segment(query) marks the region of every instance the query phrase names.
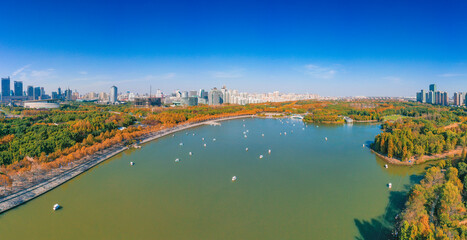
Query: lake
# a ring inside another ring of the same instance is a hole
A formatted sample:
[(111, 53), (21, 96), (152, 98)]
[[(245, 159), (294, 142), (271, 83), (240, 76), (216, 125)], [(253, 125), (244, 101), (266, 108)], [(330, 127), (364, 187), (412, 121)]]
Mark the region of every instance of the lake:
[[(395, 216), (404, 204), (406, 194), (411, 185), (420, 180), (420, 175), (425, 167), (390, 166), (385, 170), (385, 162), (373, 155), (367, 146), (380, 131), (379, 125), (305, 125), (300, 120), (256, 119), (224, 121), (221, 126), (205, 126), (189, 129), (145, 144), (141, 149), (129, 150), (110, 159), (55, 189), (25, 204), (0, 215), (0, 235), (2, 239), (388, 239)], [(64, 207), (54, 212), (51, 207), (57, 202)], [(237, 180), (232, 183), (232, 176), (237, 176)], [(393, 187), (388, 189), (389, 181)]]

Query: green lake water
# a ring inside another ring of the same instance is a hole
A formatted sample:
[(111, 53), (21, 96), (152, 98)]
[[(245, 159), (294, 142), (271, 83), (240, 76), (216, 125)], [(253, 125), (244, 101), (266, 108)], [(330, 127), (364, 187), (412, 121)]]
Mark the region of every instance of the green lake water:
[[(385, 170), (384, 162), (376, 157), (364, 144), (368, 145), (380, 131), (378, 125), (305, 125), (299, 120), (246, 119), (222, 122), (222, 126), (206, 126), (185, 130), (143, 145), (142, 149), (129, 150), (110, 159), (57, 188), (23, 205), (0, 215), (0, 239), (216, 239), (388, 239), (394, 218), (403, 205), (408, 188), (415, 182), (419, 181), (424, 166), (413, 167), (391, 166)], [(57, 202), (64, 207), (54, 212), (51, 207)], [(232, 182), (232, 176), (237, 176), (237, 182)], [(387, 188), (389, 181), (393, 186), (392, 190)], [(242, 133), (248, 130), (246, 139)]]

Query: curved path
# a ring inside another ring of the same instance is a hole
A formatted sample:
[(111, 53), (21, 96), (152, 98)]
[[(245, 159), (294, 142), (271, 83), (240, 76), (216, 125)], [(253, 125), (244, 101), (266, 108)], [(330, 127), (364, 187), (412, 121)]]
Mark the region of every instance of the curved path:
[[(128, 148), (122, 145), (117, 145), (99, 152), (89, 157), (90, 159), (59, 174), (49, 179), (22, 190), (20, 190), (1, 199), (0, 200), (0, 214), (20, 205), (41, 195), (55, 188), (104, 161), (122, 152)], [(159, 138), (173, 133), (187, 129), (204, 125), (208, 122), (214, 122), (230, 120), (243, 118), (254, 117), (254, 115), (242, 115), (240, 116), (228, 117), (193, 123), (182, 125), (166, 129), (145, 135), (140, 143), (145, 143)]]

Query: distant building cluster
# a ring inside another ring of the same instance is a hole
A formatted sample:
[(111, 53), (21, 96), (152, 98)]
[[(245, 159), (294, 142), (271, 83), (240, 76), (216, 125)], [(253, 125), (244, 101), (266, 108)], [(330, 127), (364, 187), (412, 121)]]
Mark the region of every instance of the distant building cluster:
[[(439, 91), (437, 89), (435, 84), (430, 84), (429, 87), (429, 91), (423, 90), (423, 89), (419, 92), (416, 94), (416, 98), (417, 102), (433, 104), (446, 106), (450, 105), (449, 96), (447, 92)], [(461, 106), (460, 104), (457, 106)]]
[(13, 89), (11, 89), (11, 80), (9, 76), (5, 78), (1, 78), (1, 102), (7, 104), (28, 101), (52, 100), (73, 100), (72, 92), (69, 88), (63, 92), (59, 87), (57, 92), (52, 92), (51, 96), (45, 93), (44, 87), (34, 86), (29, 85), (24, 90), (22, 81), (13, 81)]
[(210, 105), (233, 104), (242, 105), (258, 103), (292, 101), (314, 99), (320, 98), (315, 94), (297, 94), (291, 93), (285, 94), (278, 91), (270, 93), (249, 93), (223, 87), (219, 89), (215, 87), (209, 91), (203, 89), (197, 90), (183, 91), (177, 90), (170, 94), (164, 94), (161, 90), (157, 90), (154, 96), (152, 93), (141, 95), (131, 92), (119, 93), (117, 86), (111, 86), (108, 92), (91, 92), (81, 95), (77, 91), (73, 91), (69, 89), (63, 90), (59, 87), (57, 91), (53, 91), (50, 95), (46, 94), (43, 87), (32, 86), (28, 86), (23, 90), (23, 81), (14, 81), (12, 90), (10, 77), (5, 78), (1, 78), (1, 103), (8, 104), (19, 105), (32, 108), (47, 108), (58, 107), (58, 101), (71, 101), (94, 102), (105, 104), (119, 104), (123, 102), (130, 102), (137, 106), (147, 107), (152, 106), (160, 106), (163, 104), (177, 106), (183, 106)]
[(177, 90), (172, 94), (165, 96), (161, 93), (156, 95), (160, 96), (165, 104), (192, 106), (200, 104), (214, 105), (229, 104), (245, 105), (248, 104), (268, 102), (275, 102), (290, 101), (312, 99), (316, 99), (320, 97), (315, 94), (282, 94), (277, 91), (272, 93), (252, 93), (240, 92), (237, 90), (227, 89), (225, 86), (220, 89), (214, 88), (209, 91), (202, 89), (198, 91), (183, 91)]

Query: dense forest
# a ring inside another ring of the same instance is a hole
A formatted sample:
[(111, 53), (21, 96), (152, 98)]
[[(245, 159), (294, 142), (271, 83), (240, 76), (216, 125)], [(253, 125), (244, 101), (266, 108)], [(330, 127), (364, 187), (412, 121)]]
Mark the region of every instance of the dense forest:
[(404, 161), (415, 161), (425, 155), (432, 155), (444, 153), (465, 146), (467, 142), (467, 124), (465, 114), (465, 110), (461, 110), (454, 108), (426, 108), (412, 109), (412, 114), (407, 116), (412, 116), (399, 119), (396, 121), (387, 121), (382, 124), (382, 128), (383, 132), (375, 137), (375, 140), (371, 147), (377, 152), (385, 155), (390, 158), (395, 158)]
[(414, 185), (410, 193), (407, 201), (405, 210), (401, 213), (400, 221), (398, 225), (397, 235), (400, 240), (435, 239), (467, 239), (467, 219), (465, 202), (467, 195), (465, 189), (467, 186), (467, 166), (465, 158), (458, 162), (456, 167), (452, 166), (449, 161), (442, 161), (436, 166), (428, 169), (424, 178), (419, 184)]

